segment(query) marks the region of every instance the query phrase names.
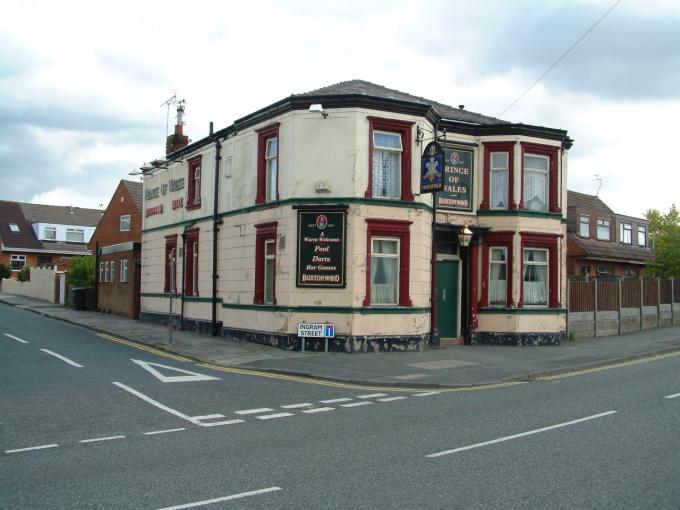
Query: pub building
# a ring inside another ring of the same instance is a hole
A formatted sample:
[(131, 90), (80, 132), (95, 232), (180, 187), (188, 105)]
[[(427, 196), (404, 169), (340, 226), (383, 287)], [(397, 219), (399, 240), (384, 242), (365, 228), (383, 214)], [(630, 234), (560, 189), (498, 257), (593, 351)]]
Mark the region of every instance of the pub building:
[[(144, 225), (142, 243), (141, 319), (167, 323), (170, 314), (178, 327), (292, 349), (302, 349), (297, 326), (302, 323), (331, 323), (336, 329), (329, 348), (339, 351), (416, 350), (427, 344), (477, 343), (536, 345), (558, 343), (566, 337), (565, 285), (567, 152), (572, 143), (564, 130), (512, 123), (443, 104), (356, 79), (286, 98), (242, 118), (186, 146), (179, 122), (164, 158), (144, 166)], [(324, 341), (307, 341), (306, 349), (324, 349)]]

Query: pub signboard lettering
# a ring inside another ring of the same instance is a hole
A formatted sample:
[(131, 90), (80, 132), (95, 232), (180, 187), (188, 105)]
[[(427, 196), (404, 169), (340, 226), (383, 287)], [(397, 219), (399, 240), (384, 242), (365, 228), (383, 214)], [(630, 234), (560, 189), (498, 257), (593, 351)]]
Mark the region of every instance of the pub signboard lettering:
[(472, 211), (472, 205), (473, 161), (473, 152), (468, 150), (444, 148), (444, 164), (443, 187), (440, 191), (436, 193), (436, 205), (438, 209), (447, 209), (465, 211)]
[(318, 287), (341, 288), (345, 287), (345, 255), (346, 211), (318, 209), (312, 210), (298, 210), (297, 287)]
[(420, 194), (440, 191), (443, 187), (444, 153), (441, 145), (437, 142), (430, 142), (425, 148), (421, 160), (421, 177)]

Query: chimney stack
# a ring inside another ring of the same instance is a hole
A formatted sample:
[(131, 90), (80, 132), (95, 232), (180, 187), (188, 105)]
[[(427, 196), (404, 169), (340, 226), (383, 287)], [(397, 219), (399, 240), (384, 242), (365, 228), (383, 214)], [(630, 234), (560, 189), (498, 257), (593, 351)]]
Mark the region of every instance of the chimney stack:
[(167, 137), (166, 144), (166, 156), (167, 156), (174, 152), (187, 146), (189, 142), (189, 137), (183, 134), (183, 127), (184, 123), (183, 120), (185, 100), (182, 100), (177, 102), (177, 121), (174, 130), (174, 134)]

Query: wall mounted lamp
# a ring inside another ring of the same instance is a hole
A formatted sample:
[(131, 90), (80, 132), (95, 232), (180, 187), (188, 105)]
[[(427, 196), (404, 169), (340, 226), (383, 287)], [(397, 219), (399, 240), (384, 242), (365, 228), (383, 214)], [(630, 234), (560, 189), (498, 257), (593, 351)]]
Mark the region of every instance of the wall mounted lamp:
[(323, 117), (325, 119), (328, 115), (325, 109), (322, 105), (323, 104), (311, 104), (309, 108), (310, 113), (311, 112), (316, 112), (320, 113)]
[(473, 233), (468, 227), (467, 221), (459, 232), (458, 237), (460, 246), (464, 247), (468, 247), (472, 238)]

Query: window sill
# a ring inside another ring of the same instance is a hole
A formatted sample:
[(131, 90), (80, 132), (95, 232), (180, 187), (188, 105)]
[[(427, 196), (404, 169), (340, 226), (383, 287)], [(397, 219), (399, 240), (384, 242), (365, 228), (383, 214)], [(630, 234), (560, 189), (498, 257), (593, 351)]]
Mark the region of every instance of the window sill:
[(550, 308), (546, 306), (538, 306), (534, 307), (512, 308), (487, 307), (482, 308), (477, 312), (480, 314), (497, 314), (520, 315), (529, 315), (533, 314), (540, 315), (542, 314), (547, 315), (555, 314), (556, 315), (566, 314), (567, 310), (563, 308)]
[(188, 210), (192, 210), (201, 208), (201, 204), (202, 205), (199, 201), (198, 203), (187, 204), (186, 209)]

